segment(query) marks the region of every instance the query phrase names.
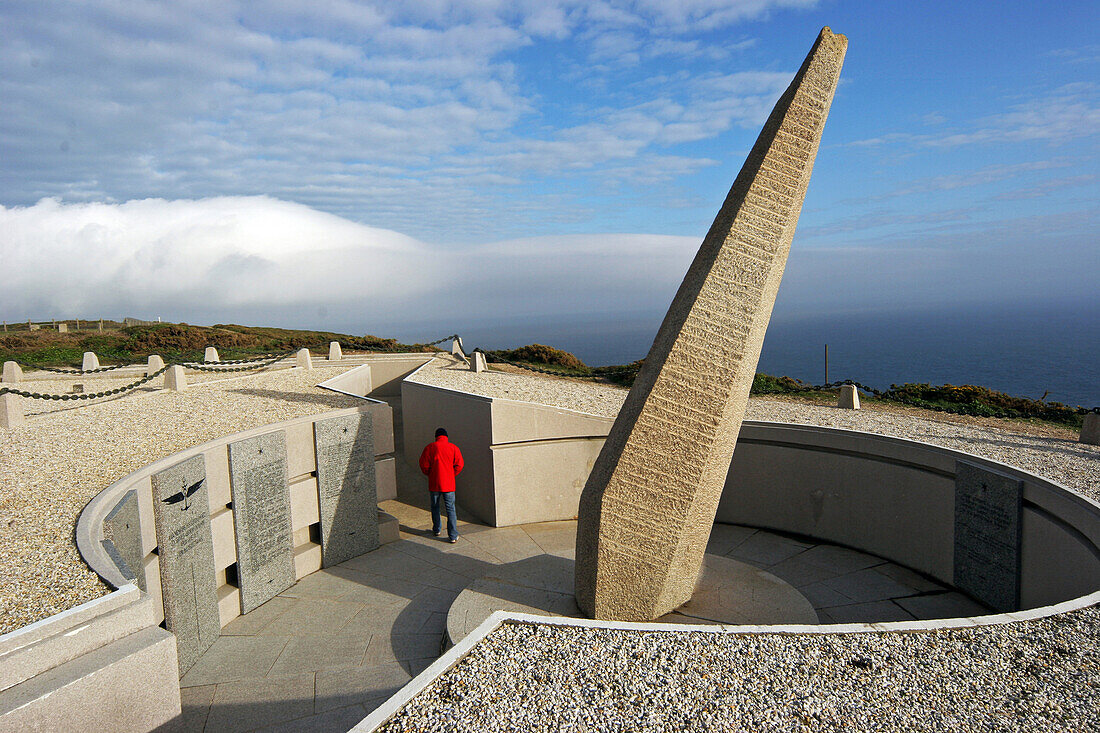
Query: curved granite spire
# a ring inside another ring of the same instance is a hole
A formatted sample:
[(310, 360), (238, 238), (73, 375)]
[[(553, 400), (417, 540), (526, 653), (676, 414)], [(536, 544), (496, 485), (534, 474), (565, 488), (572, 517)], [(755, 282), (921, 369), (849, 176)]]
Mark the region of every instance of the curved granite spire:
[(748, 399), (759, 355), (846, 50), (847, 39), (824, 28), (789, 88), (776, 104), (676, 294), (640, 372), (594, 466), (580, 499), (576, 554), (575, 597), (580, 608), (595, 618), (638, 621), (655, 619), (688, 601), (693, 592)]

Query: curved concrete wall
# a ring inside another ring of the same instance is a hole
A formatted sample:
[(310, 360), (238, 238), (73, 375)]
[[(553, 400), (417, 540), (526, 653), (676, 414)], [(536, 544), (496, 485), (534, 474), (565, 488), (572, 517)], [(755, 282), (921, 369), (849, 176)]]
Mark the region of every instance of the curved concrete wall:
[[(77, 523), (76, 542), (83, 559), (108, 585), (117, 588), (133, 581), (154, 598), (158, 624), (163, 618), (158, 548), (154, 522), (151, 476), (196, 455), (204, 457), (218, 594), (218, 610), (222, 627), (241, 613), (240, 591), (233, 579), (237, 553), (229, 473), (228, 446), (234, 442), (272, 432), (283, 431), (286, 444), (286, 475), (290, 495), (295, 574), (298, 579), (321, 568), (321, 549), (318, 540), (319, 504), (313, 423), (335, 417), (363, 412), (371, 414), (374, 427), (376, 481), (379, 501), (396, 497), (392, 412), (388, 404), (373, 401), (362, 407), (330, 411), (228, 435), (174, 454), (130, 474), (105, 489), (86, 506)], [(136, 499), (141, 537), (132, 538), (141, 560), (126, 574), (113, 543), (105, 543), (104, 522), (132, 491)], [(382, 542), (395, 539), (396, 521), (387, 516), (381, 517)]]
[(929, 574), (948, 585), (954, 585), (955, 485), (957, 463), (962, 460), (1023, 481), (1020, 586), (1020, 606), (1025, 609), (1054, 604), (1100, 589), (1100, 505), (1054, 483), (1012, 467), (956, 451), (912, 441), (838, 429), (753, 422), (744, 423), (717, 515), (717, 521), (749, 525), (806, 535), (863, 550)]
[[(1062, 602), (1100, 590), (1100, 505), (1065, 488), (1015, 468), (960, 452), (913, 441), (830, 428), (746, 421), (743, 425), (715, 521), (795, 533), (862, 550), (931, 575), (947, 585), (955, 586), (955, 538), (956, 464), (961, 460), (1023, 481), (1019, 576), (1020, 608), (1034, 608)], [(447, 426), (467, 457), (467, 468), (459, 478), (459, 503), (484, 522), (495, 526), (575, 518), (581, 490), (613, 420), (539, 405), (474, 395), (406, 380), (402, 385), (405, 445), (418, 447), (430, 441), (436, 426)], [(417, 459), (418, 449), (405, 451), (410, 462)]]
[(458, 504), (492, 527), (576, 518), (581, 491), (613, 420), (538, 404), (480, 396), (406, 380), (402, 384), (402, 416), (406, 460), (415, 467), (422, 448), (433, 440), (436, 427), (445, 427), (464, 455), (465, 466), (456, 483)]

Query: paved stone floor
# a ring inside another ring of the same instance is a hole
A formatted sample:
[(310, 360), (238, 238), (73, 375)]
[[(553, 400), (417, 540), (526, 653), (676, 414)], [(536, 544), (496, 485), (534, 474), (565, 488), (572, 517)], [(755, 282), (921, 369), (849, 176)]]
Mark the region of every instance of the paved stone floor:
[[(496, 529), (460, 521), (460, 540), (455, 546), (428, 535), (429, 512), (398, 499), (382, 506), (401, 521), (401, 540), (336, 567), (314, 573), (259, 608), (227, 625), (216, 643), (181, 680), (186, 731), (246, 731), (348, 730), (441, 654), (447, 610), (462, 589), (497, 566), (545, 554), (562, 556), (572, 554), (576, 522), (556, 522)], [(743, 527), (717, 525), (707, 550), (764, 568), (798, 588), (812, 602), (822, 622), (891, 621), (987, 613), (984, 608), (912, 571), (860, 552)]]
[[(496, 528), (476, 524), (460, 511), (460, 540), (454, 545), (429, 535), (430, 519), (422, 477), (403, 460), (399, 400), (394, 400), (399, 497), (380, 506), (400, 521), (400, 539), (373, 552), (310, 575), (280, 595), (224, 627), (218, 640), (181, 680), (185, 731), (344, 731), (352, 727), (441, 654), (448, 609), (459, 592), (500, 565), (520, 562), (540, 555), (573, 556), (576, 521)], [(989, 612), (965, 597), (907, 569), (849, 549), (745, 527), (716, 525), (707, 551), (761, 567), (797, 588), (813, 605), (822, 623), (905, 620), (976, 615)]]

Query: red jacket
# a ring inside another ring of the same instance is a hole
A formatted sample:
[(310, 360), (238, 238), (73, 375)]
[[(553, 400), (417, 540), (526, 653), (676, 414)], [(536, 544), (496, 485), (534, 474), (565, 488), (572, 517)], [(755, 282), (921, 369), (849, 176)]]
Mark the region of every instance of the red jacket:
[(419, 461), (419, 465), (423, 473), (429, 477), (429, 489), (433, 492), (455, 492), (455, 478), (462, 470), (464, 466), (463, 458), (458, 447), (450, 443), (447, 436), (439, 436), (435, 441), (424, 448)]

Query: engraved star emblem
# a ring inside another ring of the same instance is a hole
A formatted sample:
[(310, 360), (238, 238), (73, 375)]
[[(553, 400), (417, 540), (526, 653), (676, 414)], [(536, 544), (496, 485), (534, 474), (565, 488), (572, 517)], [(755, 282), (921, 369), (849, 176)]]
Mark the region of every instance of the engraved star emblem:
[(345, 434), (349, 432), (349, 428), (345, 427), (342, 429)]

